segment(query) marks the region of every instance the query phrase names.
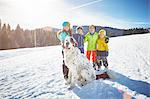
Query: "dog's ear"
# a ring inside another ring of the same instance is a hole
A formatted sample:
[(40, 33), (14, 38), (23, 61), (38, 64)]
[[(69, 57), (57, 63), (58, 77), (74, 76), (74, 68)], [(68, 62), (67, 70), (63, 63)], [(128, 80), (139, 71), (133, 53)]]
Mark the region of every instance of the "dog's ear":
[(70, 42), (74, 44), (75, 43), (73, 38), (70, 38)]
[(73, 45), (75, 47), (78, 45), (75, 39), (71, 37), (70, 40), (70, 41)]

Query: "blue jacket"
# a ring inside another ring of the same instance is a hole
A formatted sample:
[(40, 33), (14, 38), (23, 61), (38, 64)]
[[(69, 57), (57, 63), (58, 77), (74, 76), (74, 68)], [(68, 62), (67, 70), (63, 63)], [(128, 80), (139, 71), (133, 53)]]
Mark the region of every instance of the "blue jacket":
[(64, 41), (67, 36), (70, 36), (65, 32), (61, 32), (62, 33), (59, 33), (58, 38), (61, 42), (65, 42)]

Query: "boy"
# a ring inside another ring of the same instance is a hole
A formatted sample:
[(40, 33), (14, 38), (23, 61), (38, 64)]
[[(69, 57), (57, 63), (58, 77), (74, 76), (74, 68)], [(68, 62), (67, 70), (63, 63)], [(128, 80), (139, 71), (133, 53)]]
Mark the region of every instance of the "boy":
[(92, 54), (92, 56), (93, 67), (96, 69), (97, 64), (96, 63), (96, 43), (98, 38), (98, 34), (99, 33), (95, 32), (96, 27), (94, 25), (90, 25), (92, 26), (89, 26), (89, 31), (85, 36), (84, 41), (85, 42), (83, 43), (88, 42), (86, 55), (89, 60), (90, 60)]
[(109, 51), (108, 47), (108, 43), (109, 39), (106, 35), (106, 31), (103, 29), (102, 28), (99, 32), (99, 37), (97, 41), (97, 61), (98, 67), (99, 69), (102, 65), (103, 63), (103, 67), (104, 65), (106, 69), (108, 66), (107, 58), (108, 54), (108, 49)]
[(77, 42), (78, 46), (79, 50), (80, 48), (81, 53), (85, 54), (84, 53), (84, 40), (83, 27), (80, 26), (76, 28), (76, 34), (73, 34), (73, 36)]

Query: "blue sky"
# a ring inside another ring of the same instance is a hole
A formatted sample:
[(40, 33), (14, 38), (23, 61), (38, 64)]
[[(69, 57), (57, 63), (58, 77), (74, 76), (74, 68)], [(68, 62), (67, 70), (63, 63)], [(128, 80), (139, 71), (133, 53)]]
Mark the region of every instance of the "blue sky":
[[(93, 12), (91, 14), (99, 13), (103, 13), (104, 15), (109, 16), (115, 19), (122, 20), (120, 21), (125, 21), (133, 24), (133, 26), (150, 27), (150, 0), (96, 0), (94, 1), (99, 1), (90, 5), (84, 6), (80, 8), (77, 9), (84, 9), (89, 12)], [(75, 6), (83, 5), (90, 2), (92, 2), (95, 0), (66, 0), (66, 1)]]
[(91, 24), (103, 26), (108, 26), (116, 28), (129, 28), (142, 27), (146, 27), (144, 28), (150, 27), (150, 0), (0, 0), (0, 19), (1, 19), (3, 23), (9, 23), (14, 29), (18, 23), (20, 24), (22, 28), (26, 28), (31, 29), (48, 26), (56, 27), (57, 28), (62, 28), (61, 23), (62, 25), (63, 21), (67, 21), (71, 22), (71, 25), (91, 25)]

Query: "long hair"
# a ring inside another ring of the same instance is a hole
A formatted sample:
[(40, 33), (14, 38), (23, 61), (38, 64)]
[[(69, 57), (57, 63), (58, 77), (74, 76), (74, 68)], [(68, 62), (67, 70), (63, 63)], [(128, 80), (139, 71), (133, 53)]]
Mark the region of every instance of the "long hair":
[(64, 30), (62, 31), (67, 33), (67, 35), (72, 36), (72, 29), (68, 29), (70, 30), (68, 31), (67, 31)]

